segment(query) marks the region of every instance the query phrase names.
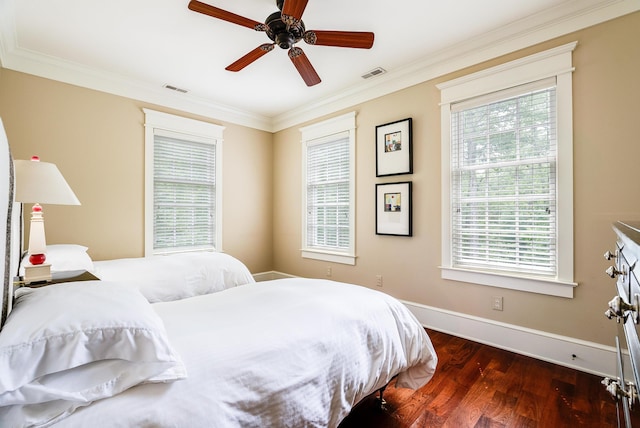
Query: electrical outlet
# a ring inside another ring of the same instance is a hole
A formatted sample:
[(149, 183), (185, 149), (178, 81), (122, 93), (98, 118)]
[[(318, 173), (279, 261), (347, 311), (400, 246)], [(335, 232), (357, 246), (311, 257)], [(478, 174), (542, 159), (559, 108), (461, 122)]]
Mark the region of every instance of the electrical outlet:
[(376, 284), (378, 287), (382, 287), (383, 285), (383, 280), (382, 275), (376, 275)]
[(503, 297), (501, 296), (494, 296), (493, 299), (492, 309), (494, 310), (501, 311), (503, 310)]
[(327, 266), (326, 271), (326, 275), (327, 277), (331, 277), (332, 275), (332, 270), (331, 266)]

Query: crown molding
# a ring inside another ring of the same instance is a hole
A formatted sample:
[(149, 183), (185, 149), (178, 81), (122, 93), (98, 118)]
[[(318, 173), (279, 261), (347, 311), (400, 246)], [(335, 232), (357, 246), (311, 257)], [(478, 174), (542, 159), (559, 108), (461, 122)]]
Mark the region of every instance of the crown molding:
[(472, 40), (449, 47), (422, 60), (399, 69), (391, 70), (387, 69), (387, 73), (355, 87), (349, 88), (336, 96), (325, 98), (275, 117), (273, 121), (274, 131), (279, 131), (358, 104), (363, 102), (401, 90), (470, 66), (607, 21), (640, 10), (640, 0), (575, 0), (559, 7), (553, 8), (523, 20), (516, 21), (499, 29)]
[(363, 82), (357, 86), (346, 88), (337, 95), (321, 98), (313, 102), (274, 117), (259, 115), (188, 94), (172, 93), (163, 88), (113, 73), (107, 73), (55, 58), (38, 54), (19, 47), (16, 38), (14, 1), (0, 1), (0, 63), (4, 68), (174, 109), (214, 119), (270, 132), (276, 132), (409, 87), (493, 58), (640, 10), (640, 0), (574, 0), (511, 24), (484, 35), (448, 48), (400, 69), (388, 70), (386, 74)]
[(0, 47), (2, 55), (0, 62), (4, 68), (111, 94), (133, 99), (214, 119), (218, 121), (224, 121), (266, 131), (272, 132), (272, 119), (211, 101), (188, 94), (175, 93), (160, 87), (112, 73), (107, 73), (55, 58), (43, 56), (24, 49), (11, 49), (7, 55), (5, 48)]

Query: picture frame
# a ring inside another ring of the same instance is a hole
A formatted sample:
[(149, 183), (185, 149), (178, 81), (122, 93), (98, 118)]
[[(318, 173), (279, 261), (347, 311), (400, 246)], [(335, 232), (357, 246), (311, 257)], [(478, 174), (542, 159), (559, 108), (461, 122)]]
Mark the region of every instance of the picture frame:
[(398, 121), (376, 126), (376, 176), (379, 177), (413, 173), (412, 124), (412, 118), (407, 118)]
[(376, 183), (376, 235), (382, 235), (405, 236), (412, 236), (412, 181), (405, 182), (385, 183)]

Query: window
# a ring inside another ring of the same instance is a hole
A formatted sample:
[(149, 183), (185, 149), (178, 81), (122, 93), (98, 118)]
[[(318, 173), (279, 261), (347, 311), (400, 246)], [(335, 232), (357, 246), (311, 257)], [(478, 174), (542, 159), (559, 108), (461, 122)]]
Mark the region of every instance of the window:
[(355, 207), (355, 113), (350, 113), (345, 115), (316, 124), (301, 129), (303, 148), (303, 228), (302, 257), (355, 265), (355, 230), (354, 223)]
[(576, 44), (570, 44), (478, 73), (438, 85), (442, 92), (443, 248), (442, 278), (573, 298), (573, 277), (572, 114), (571, 53)]
[(145, 255), (177, 252), (221, 249), (220, 184), (220, 158), (223, 127), (207, 123), (145, 109), (145, 152), (146, 156), (145, 191)]

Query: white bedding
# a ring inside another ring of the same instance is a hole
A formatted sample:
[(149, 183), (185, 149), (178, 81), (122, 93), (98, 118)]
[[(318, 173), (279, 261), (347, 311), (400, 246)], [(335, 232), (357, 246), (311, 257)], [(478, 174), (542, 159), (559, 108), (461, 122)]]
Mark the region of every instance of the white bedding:
[(237, 259), (227, 254), (216, 252), (191, 252), (168, 255), (139, 258), (126, 258), (103, 261), (93, 261), (94, 272), (101, 280), (112, 281), (122, 281), (136, 287), (151, 302), (157, 302), (175, 300), (202, 294), (209, 294), (229, 288), (255, 282), (253, 277), (247, 267)]
[(162, 321), (149, 302), (136, 289), (120, 284), (101, 281), (63, 283), (35, 288), (24, 287), (17, 290), (15, 306), (0, 334), (0, 427), (39, 426), (63, 418), (79, 407), (88, 405), (97, 400), (110, 397), (141, 383), (152, 382), (169, 382), (184, 379), (187, 375), (184, 365), (170, 344)]
[(430, 380), (435, 370), (437, 358), (427, 334), (412, 314), (398, 301), (383, 293), (359, 286), (323, 280), (285, 279), (250, 284), (207, 295), (152, 305), (163, 321), (171, 344), (182, 359), (188, 373), (187, 379), (168, 384), (143, 384), (80, 409), (56, 425), (60, 427), (260, 427), (336, 427), (358, 401), (385, 385), (398, 373), (398, 387), (418, 388)]

